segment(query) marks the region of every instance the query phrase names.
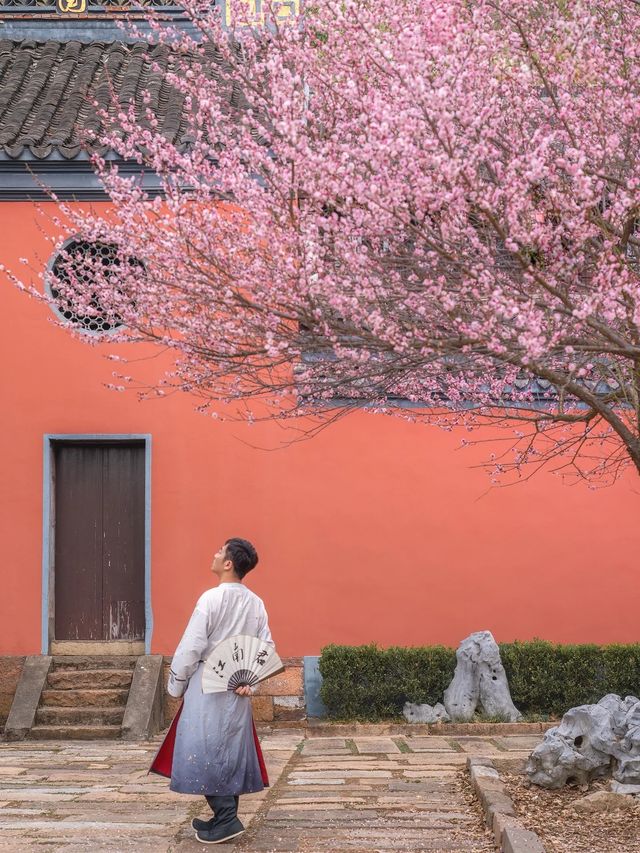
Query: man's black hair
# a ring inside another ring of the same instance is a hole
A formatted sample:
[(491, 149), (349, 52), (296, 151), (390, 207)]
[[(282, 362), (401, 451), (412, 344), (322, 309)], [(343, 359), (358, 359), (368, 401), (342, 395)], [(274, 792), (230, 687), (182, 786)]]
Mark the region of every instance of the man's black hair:
[(232, 561), (234, 569), (236, 575), (241, 579), (258, 564), (258, 555), (256, 549), (248, 540), (236, 537), (226, 540), (226, 558)]

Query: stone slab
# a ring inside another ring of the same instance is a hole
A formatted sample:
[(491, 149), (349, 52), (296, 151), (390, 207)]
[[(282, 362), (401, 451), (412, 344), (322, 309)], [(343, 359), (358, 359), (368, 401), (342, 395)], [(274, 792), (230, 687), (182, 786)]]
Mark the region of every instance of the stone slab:
[(402, 770), (402, 775), (409, 779), (413, 778), (418, 779), (446, 779), (455, 778), (457, 774), (456, 769), (448, 769), (438, 768), (440, 769), (427, 770), (405, 769)]
[(313, 755), (346, 754), (350, 752), (349, 748), (346, 745), (346, 740), (343, 738), (307, 738), (304, 742), (302, 749), (303, 755)]
[(323, 759), (319, 760), (316, 758), (311, 759), (305, 758), (301, 763), (297, 769), (304, 768), (305, 772), (310, 771), (331, 770), (338, 769), (361, 770), (365, 771), (370, 770), (375, 770), (398, 769), (398, 763), (393, 761), (381, 759), (371, 756), (354, 756), (349, 754), (344, 756), (340, 756), (338, 761), (334, 756), (331, 760)]
[[(124, 822), (96, 820), (75, 821), (67, 820), (62, 821), (56, 820), (37, 820), (31, 819), (23, 821), (8, 821), (0, 819), (0, 830), (14, 830), (27, 829), (31, 831), (47, 831), (48, 835), (52, 829), (57, 833), (67, 833), (73, 831), (82, 831), (88, 834), (92, 834), (98, 832), (115, 831), (119, 829), (130, 829), (131, 825), (129, 821)], [(136, 823), (136, 831), (160, 829), (164, 827), (162, 823)]]
[(162, 655), (143, 655), (137, 659), (129, 691), (123, 719), (121, 736), (125, 740), (147, 740), (162, 728), (163, 717), (162, 702), (162, 673), (163, 659)]
[(479, 785), (483, 779), (492, 779), (499, 780), (499, 776), (498, 772), (493, 765), (488, 766), (486, 765), (472, 765), (470, 769), (470, 774), (472, 782), (476, 785)]
[[(172, 853), (178, 848), (174, 846), (173, 842), (169, 844), (164, 837), (156, 835), (142, 839), (137, 836), (119, 836), (117, 843), (117, 848), (114, 848), (113, 840), (92, 840), (89, 853), (115, 853), (116, 849), (120, 853), (161, 853)], [(66, 843), (65, 839), (64, 847), (60, 849), (66, 853), (88, 853), (87, 841), (81, 841)], [(38, 843), (37, 845), (20, 847), (20, 853), (31, 853), (35, 851), (42, 853), (43, 849), (42, 845)], [(17, 853), (16, 849), (8, 847), (9, 853)], [(194, 847), (190, 847), (191, 853), (195, 853)], [(1, 853), (5, 853), (1, 846), (0, 848)], [(180, 848), (182, 851), (188, 848)], [(201, 848), (202, 844), (197, 846)]]
[(445, 738), (434, 736), (418, 736), (416, 737), (407, 737), (403, 738), (404, 741), (411, 750), (415, 752), (437, 752), (454, 751), (454, 747)]
[(473, 738), (456, 738), (451, 742), (459, 744), (463, 751), (470, 754), (479, 755), (491, 755), (491, 756), (499, 754), (499, 751), (496, 745), (485, 739)]
[(492, 827), (496, 813), (497, 814), (516, 816), (515, 807), (509, 796), (501, 791), (488, 789), (484, 788), (480, 794), (480, 798), (485, 812), (487, 825)]
[(403, 756), (405, 761), (410, 764), (415, 765), (433, 766), (448, 765), (462, 766), (466, 764), (467, 758), (466, 754), (453, 751), (446, 753), (424, 752), (419, 753), (407, 754)]
[(390, 738), (374, 738), (358, 737), (353, 739), (359, 754), (378, 753), (392, 754), (401, 752), (397, 744)]
[(494, 738), (497, 745), (502, 749), (509, 751), (524, 751), (531, 752), (542, 740), (542, 736), (528, 735), (506, 735)]
[(299, 744), (303, 741), (304, 735), (299, 733), (288, 735), (270, 734), (260, 738), (261, 746), (263, 750), (280, 750), (289, 752), (297, 748)]
[(39, 655), (26, 657), (5, 726), (4, 735), (9, 740), (22, 740), (28, 733), (34, 724), (37, 709), (51, 665), (52, 660), (51, 656)]
[(503, 814), (498, 812), (496, 812), (493, 817), (492, 828), (495, 839), (500, 839), (501, 844), (502, 835), (505, 829), (512, 826), (517, 827), (523, 826), (516, 816)]
[(355, 769), (351, 768), (347, 769), (340, 766), (330, 770), (313, 770), (303, 766), (299, 769), (297, 768), (291, 772), (290, 777), (295, 778), (299, 775), (303, 775), (310, 778), (329, 778), (337, 776), (345, 778), (360, 778), (364, 779), (377, 778), (389, 778), (393, 775), (391, 769), (385, 769), (377, 770), (364, 767)]
[(418, 812), (436, 809), (440, 811), (454, 810), (458, 807), (449, 801), (450, 797), (447, 791), (433, 793), (421, 794), (413, 792), (407, 792), (403, 795), (399, 794), (394, 797), (382, 795), (377, 797), (377, 802), (381, 804), (381, 807), (393, 809), (400, 808)]
[(538, 836), (534, 833), (521, 827), (512, 826), (504, 828), (501, 841), (503, 853), (545, 853), (545, 849)]
[(359, 796), (320, 796), (308, 797), (306, 794), (298, 795), (298, 792), (285, 791), (280, 797), (275, 805), (271, 806), (272, 809), (277, 808), (288, 808), (297, 805), (307, 805), (318, 806), (320, 803), (325, 804), (343, 805), (362, 804), (366, 803), (365, 797)]

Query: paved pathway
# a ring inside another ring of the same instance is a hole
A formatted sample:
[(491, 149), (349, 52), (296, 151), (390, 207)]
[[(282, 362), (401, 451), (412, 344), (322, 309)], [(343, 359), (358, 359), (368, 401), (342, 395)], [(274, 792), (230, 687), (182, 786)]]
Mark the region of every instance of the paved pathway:
[[(280, 730), (264, 734), (261, 738), (273, 788), (259, 794), (242, 797), (240, 815), (249, 831), (223, 849), (269, 853), (336, 851), (355, 853), (385, 851), (448, 851), (455, 853), (494, 851), (491, 837), (484, 829), (477, 806), (469, 795), (463, 770), (467, 754), (525, 757), (538, 739), (521, 736), (490, 738), (396, 737), (305, 737), (305, 732)], [(135, 851), (141, 853), (195, 853), (209, 848), (197, 843), (189, 826), (192, 816), (209, 817), (203, 799), (170, 793), (165, 779), (145, 774), (157, 744), (132, 744), (112, 741), (68, 742), (27, 741), (0, 745), (0, 853), (26, 853), (43, 849), (73, 853)]]

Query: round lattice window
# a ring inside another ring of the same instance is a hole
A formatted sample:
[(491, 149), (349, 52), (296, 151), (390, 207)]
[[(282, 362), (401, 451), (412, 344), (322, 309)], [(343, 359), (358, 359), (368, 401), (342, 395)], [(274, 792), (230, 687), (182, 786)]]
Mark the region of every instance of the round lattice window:
[[(89, 332), (103, 333), (113, 331), (123, 325), (121, 318), (116, 314), (105, 309), (96, 293), (91, 293), (91, 283), (95, 278), (96, 266), (102, 267), (102, 273), (107, 275), (110, 269), (117, 270), (121, 262), (116, 244), (97, 242), (90, 242), (73, 239), (64, 244), (59, 254), (54, 257), (49, 267), (51, 274), (48, 278), (48, 288), (57, 314), (67, 322), (72, 323)], [(83, 302), (86, 307), (82, 310), (78, 309), (71, 293), (79, 281), (85, 296)], [(127, 262), (132, 266), (143, 268), (142, 261), (132, 258)], [(88, 289), (90, 296), (87, 302), (86, 295)]]

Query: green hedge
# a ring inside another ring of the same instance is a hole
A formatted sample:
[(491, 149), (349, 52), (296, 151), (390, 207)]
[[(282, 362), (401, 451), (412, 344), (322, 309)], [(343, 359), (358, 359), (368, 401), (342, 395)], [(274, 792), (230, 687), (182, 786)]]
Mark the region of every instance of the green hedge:
[[(408, 648), (396, 647), (381, 649), (373, 644), (357, 647), (330, 645), (321, 650), (320, 669), (323, 679), (321, 694), (330, 718), (374, 721), (402, 716), (404, 701), (434, 704), (442, 699), (444, 690), (452, 679), (455, 667), (455, 650), (441, 646)], [(594, 645), (558, 645), (540, 640), (499, 644), (514, 703), (525, 716), (560, 716), (570, 708), (581, 704), (597, 702), (604, 694), (637, 695), (640, 691), (640, 644), (598, 646)]]

